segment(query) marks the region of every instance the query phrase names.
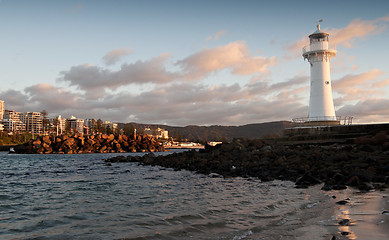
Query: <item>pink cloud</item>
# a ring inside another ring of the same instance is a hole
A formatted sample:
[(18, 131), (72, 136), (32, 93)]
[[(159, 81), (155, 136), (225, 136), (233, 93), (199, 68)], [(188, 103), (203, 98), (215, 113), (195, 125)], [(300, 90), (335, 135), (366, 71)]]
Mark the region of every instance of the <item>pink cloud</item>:
[(231, 69), (232, 74), (239, 75), (250, 75), (268, 71), (268, 67), (275, 65), (278, 60), (274, 57), (267, 58), (259, 56), (255, 57), (251, 57), (246, 43), (242, 42), (233, 42), (226, 45), (217, 47), (210, 49), (204, 49), (176, 63), (183, 68), (187, 78), (195, 80), (205, 77), (214, 72), (224, 69)]
[[(330, 44), (333, 46), (344, 46), (349, 48), (353, 47), (355, 40), (365, 38), (371, 35), (375, 35), (380, 33), (386, 29), (386, 23), (389, 22), (389, 15), (384, 17), (379, 18), (372, 20), (365, 20), (355, 19), (349, 23), (349, 25), (343, 28), (338, 29), (334, 28), (330, 29), (326, 29), (322, 30), (330, 34)], [(285, 47), (285, 49), (291, 53), (294, 57), (301, 56), (301, 50), (305, 45), (309, 44), (308, 36), (304, 36), (304, 37)]]
[(369, 21), (365, 21), (358, 19), (353, 20), (347, 27), (339, 29), (333, 29), (328, 31), (331, 33), (331, 44), (337, 46), (344, 46), (349, 48), (353, 47), (353, 44), (356, 39), (362, 39), (368, 36), (378, 34), (385, 30), (386, 26), (383, 22), (389, 21), (385, 18), (380, 18), (375, 20)]
[(379, 78), (384, 74), (382, 71), (375, 69), (366, 72), (358, 74), (349, 74), (345, 76), (338, 80), (333, 81), (333, 90), (337, 92), (342, 95), (342, 100), (347, 101), (358, 100), (371, 98), (373, 96), (384, 95), (385, 93), (382, 87), (388, 85), (388, 80), (386, 79), (384, 80)]
[(121, 48), (119, 49), (115, 49), (109, 52), (103, 57), (103, 61), (104, 61), (106, 65), (112, 65), (119, 61), (119, 60), (125, 56), (126, 56), (132, 53), (132, 51), (131, 49)]

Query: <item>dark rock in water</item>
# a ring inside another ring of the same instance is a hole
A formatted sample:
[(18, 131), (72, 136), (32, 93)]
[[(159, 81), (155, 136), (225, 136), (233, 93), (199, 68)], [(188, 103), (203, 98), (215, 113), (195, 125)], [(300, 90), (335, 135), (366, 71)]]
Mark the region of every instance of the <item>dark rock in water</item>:
[(335, 236), (334, 236), (330, 239), (333, 240), (337, 240), (339, 239)]
[(345, 200), (342, 200), (337, 202), (335, 203), (339, 205), (344, 205), (348, 203), (349, 202)]
[[(144, 165), (156, 165), (177, 170), (184, 169), (207, 175), (211, 173), (216, 173), (223, 177), (246, 177), (257, 178), (263, 181), (270, 181), (276, 179), (294, 181), (297, 188), (306, 188), (315, 184), (324, 183), (322, 190), (343, 190), (348, 186), (357, 187), (363, 191), (368, 191), (374, 188), (369, 182), (374, 182), (376, 187), (382, 189), (389, 183), (389, 166), (384, 148), (387, 144), (389, 152), (389, 141), (384, 144), (371, 146), (366, 144), (352, 145), (348, 143), (326, 146), (316, 145), (291, 145), (287, 146), (273, 142), (259, 140), (235, 139), (231, 143), (224, 143), (215, 147), (207, 146), (204, 151), (188, 151), (162, 156), (147, 155), (139, 156), (116, 157), (111, 159), (107, 159), (106, 162), (137, 162)], [(138, 151), (143, 150), (154, 151), (152, 147), (147, 146), (147, 141), (155, 145), (155, 140), (140, 136), (135, 139), (124, 137), (116, 139), (106, 136), (99, 136), (92, 138), (84, 137), (84, 145), (93, 146), (88, 148), (81, 148), (81, 141), (78, 137), (74, 141), (66, 140), (69, 138), (49, 139), (52, 143), (59, 143), (61, 148), (53, 147), (53, 152), (59, 151), (68, 152), (68, 148), (62, 146), (62, 142), (67, 142), (77, 149), (71, 149), (77, 152), (91, 148), (90, 152), (103, 151)], [(110, 145), (104, 145), (109, 139), (113, 139)]]
[(332, 186), (332, 190), (342, 190), (347, 189), (347, 186), (342, 184), (337, 184)]
[(385, 210), (381, 213), (387, 215), (389, 214), (389, 211)]
[(346, 181), (347, 185), (356, 187), (357, 186), (360, 184), (360, 180), (359, 177), (354, 175), (355, 176), (352, 176), (347, 182)]
[(323, 185), (324, 186), (320, 189), (324, 191), (328, 191), (332, 190), (332, 186), (327, 184)]
[(345, 178), (345, 177), (344, 175), (340, 173), (336, 173), (333, 177), (334, 180), (338, 183), (343, 183)]
[(367, 192), (373, 189), (374, 189), (373, 185), (369, 183), (364, 182), (362, 183), (359, 185), (358, 184), (358, 189), (361, 191), (363, 191)]
[(343, 219), (337, 223), (340, 225), (343, 226), (348, 226), (350, 224), (350, 220), (348, 219)]
[(305, 174), (305, 175), (297, 179), (295, 184), (297, 185), (308, 186), (315, 185), (320, 183), (321, 182), (317, 179), (308, 174)]
[(223, 176), (219, 174), (215, 173), (210, 173), (208, 176), (211, 178), (222, 178)]
[(341, 232), (341, 235), (349, 235), (351, 233), (347, 232)]

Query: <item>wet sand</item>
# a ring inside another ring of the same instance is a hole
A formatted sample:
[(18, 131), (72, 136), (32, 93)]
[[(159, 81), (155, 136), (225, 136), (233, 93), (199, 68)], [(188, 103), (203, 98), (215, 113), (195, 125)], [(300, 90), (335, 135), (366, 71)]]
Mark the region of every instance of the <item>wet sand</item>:
[[(343, 200), (349, 201), (344, 205), (335, 204), (333, 208), (333, 215), (328, 221), (324, 221), (325, 225), (331, 234), (335, 235), (339, 239), (356, 239), (367, 240), (371, 239), (380, 240), (384, 240), (389, 239), (389, 213), (382, 213), (389, 210), (389, 191), (375, 191), (366, 193), (362, 193), (354, 189), (346, 189), (346, 190), (327, 193), (337, 197), (332, 202), (332, 205), (338, 201)], [(344, 219), (350, 219), (349, 223), (342, 226), (338, 223)]]
[[(355, 189), (345, 189), (347, 190), (323, 192), (328, 197), (328, 201), (324, 202), (316, 209), (312, 213), (317, 215), (311, 219), (307, 216), (309, 220), (306, 224), (312, 223), (312, 225), (307, 225), (294, 230), (296, 239), (331, 239), (335, 236), (339, 240), (352, 240), (356, 239), (365, 240), (385, 240), (389, 239), (389, 213), (382, 213), (389, 210), (389, 191), (374, 191), (366, 193), (362, 193)], [(350, 221), (343, 225), (338, 223), (346, 218)], [(335, 203), (342, 200), (347, 200), (346, 204), (342, 205)], [(302, 232), (300, 236), (297, 235)]]
[[(295, 216), (286, 216), (280, 224), (271, 229), (265, 230), (244, 239), (279, 240), (277, 239), (300, 240), (326, 239), (330, 240), (335, 236), (337, 240), (352, 240), (356, 239), (363, 240), (385, 240), (389, 239), (389, 213), (383, 214), (384, 211), (389, 211), (389, 190), (383, 191), (374, 191), (366, 193), (362, 193), (355, 189), (349, 189), (338, 191), (333, 191), (325, 192), (320, 190), (321, 185), (317, 185), (301, 191), (315, 203), (303, 207), (302, 211), (297, 211)], [(344, 219), (350, 219), (349, 224), (341, 225), (338, 223)], [(345, 200), (349, 202), (344, 205), (340, 205), (335, 202)]]

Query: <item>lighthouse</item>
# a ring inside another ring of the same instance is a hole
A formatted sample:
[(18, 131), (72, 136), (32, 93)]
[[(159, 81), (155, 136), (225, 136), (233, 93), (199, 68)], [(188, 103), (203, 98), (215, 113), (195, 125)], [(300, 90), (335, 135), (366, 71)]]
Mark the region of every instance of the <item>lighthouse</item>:
[(310, 45), (303, 48), (303, 55), (304, 60), (307, 59), (310, 64), (310, 96), (308, 120), (309, 122), (313, 122), (329, 124), (340, 124), (336, 117), (334, 108), (330, 74), (330, 62), (331, 58), (336, 56), (336, 49), (329, 49), (329, 34), (320, 30), (320, 24), (318, 24), (316, 31), (309, 35)]

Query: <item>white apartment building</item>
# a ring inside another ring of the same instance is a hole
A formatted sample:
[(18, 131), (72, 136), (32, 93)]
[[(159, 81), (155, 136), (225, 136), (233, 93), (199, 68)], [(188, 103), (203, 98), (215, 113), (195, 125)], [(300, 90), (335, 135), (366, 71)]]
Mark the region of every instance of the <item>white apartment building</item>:
[(84, 133), (84, 119), (77, 119), (76, 117), (72, 116), (71, 119), (66, 120), (69, 121), (70, 125), (70, 129), (74, 129), (75, 132), (80, 133)]
[(55, 129), (57, 133), (57, 135), (61, 134), (62, 135), (66, 128), (66, 119), (62, 118), (60, 114), (59, 116), (57, 116), (54, 120), (56, 123), (56, 129)]
[(4, 119), (3, 118), (4, 113), (5, 109), (4, 105), (4, 101), (0, 100), (0, 120)]
[(26, 126), (24, 122), (23, 121), (23, 114), (19, 112), (5, 110), (4, 113), (3, 117), (1, 121), (4, 130), (13, 132), (24, 131), (26, 130)]
[(43, 118), (40, 112), (28, 112), (23, 115), (22, 123), (23, 122), (24, 122), (26, 126), (26, 131), (29, 132), (36, 134), (41, 134), (43, 129)]
[(108, 128), (114, 132), (117, 130), (118, 124), (114, 123), (112, 123), (109, 121), (105, 121), (103, 125), (105, 129), (109, 129)]
[(148, 127), (146, 127), (144, 131), (144, 133), (152, 136), (158, 138), (163, 139), (167, 139), (169, 138), (168, 133), (168, 131), (164, 129), (159, 128), (155, 129), (152, 129)]

